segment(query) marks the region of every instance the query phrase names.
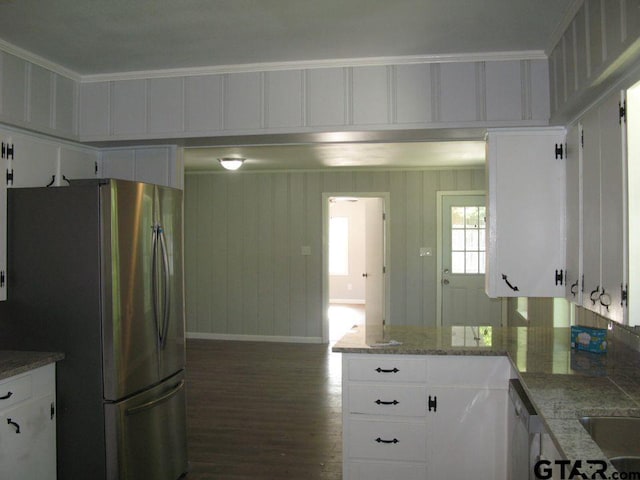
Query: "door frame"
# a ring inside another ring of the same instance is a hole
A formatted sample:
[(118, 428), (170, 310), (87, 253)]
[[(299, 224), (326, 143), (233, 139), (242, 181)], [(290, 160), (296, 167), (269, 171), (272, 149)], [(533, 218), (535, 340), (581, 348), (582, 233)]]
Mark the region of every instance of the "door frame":
[(443, 197), (448, 196), (466, 196), (481, 195), (486, 196), (486, 190), (448, 190), (444, 191), (436, 191), (436, 225), (437, 229), (436, 248), (436, 322), (437, 327), (442, 327), (442, 250), (443, 246), (442, 235), (442, 211)]
[(390, 317), (390, 277), (389, 273), (390, 255), (390, 213), (391, 209), (390, 200), (390, 192), (323, 192), (322, 195), (322, 339), (323, 343), (328, 343), (330, 337), (328, 312), (330, 296), (329, 253), (330, 204), (329, 199), (333, 197), (376, 198), (383, 198), (385, 216), (384, 229), (384, 255), (385, 275), (383, 289), (384, 287), (384, 321), (388, 324)]

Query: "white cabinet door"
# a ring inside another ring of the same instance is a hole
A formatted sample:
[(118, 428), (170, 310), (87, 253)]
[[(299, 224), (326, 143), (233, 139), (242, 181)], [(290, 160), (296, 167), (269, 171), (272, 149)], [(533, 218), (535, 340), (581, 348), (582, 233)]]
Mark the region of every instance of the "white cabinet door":
[(6, 275), (7, 269), (7, 196), (7, 187), (6, 183), (7, 163), (5, 159), (1, 157), (0, 162), (0, 246), (0, 301), (6, 300), (7, 288), (7, 279)]
[(581, 188), (582, 160), (581, 137), (582, 125), (577, 123), (570, 127), (567, 133), (566, 186), (566, 240), (565, 297), (570, 301), (580, 304), (582, 300), (581, 278), (582, 272), (582, 240), (581, 229), (582, 223), (581, 212), (582, 192)]
[(598, 134), (599, 122), (599, 113), (597, 109), (592, 109), (582, 120), (584, 135), (583, 158), (583, 197), (582, 201), (583, 219), (582, 235), (583, 239), (583, 273), (582, 286), (583, 292), (582, 305), (586, 308), (599, 313), (600, 307), (599, 301), (600, 283), (600, 242), (601, 236), (600, 207), (600, 138)]
[(183, 173), (182, 150), (175, 146), (161, 146), (159, 147), (148, 147), (104, 149), (101, 153), (101, 177), (137, 181), (183, 189)]
[(427, 440), (427, 467), (429, 479), (448, 480), (457, 480), (467, 478), (477, 478), (501, 480), (506, 479), (506, 423), (508, 394), (506, 390), (442, 387), (428, 387), (428, 393), (431, 399), (436, 399), (436, 408), (427, 414), (427, 428), (430, 433)]
[(486, 290), (489, 297), (555, 297), (564, 296), (564, 285), (556, 280), (556, 273), (564, 270), (565, 210), (565, 160), (555, 158), (556, 145), (565, 147), (565, 132), (563, 128), (489, 130), (487, 138), (488, 209)]
[(71, 148), (64, 146), (60, 148), (60, 180), (63, 185), (67, 183), (66, 181), (77, 179), (95, 178), (96, 174), (98, 158), (98, 152)]
[(625, 280), (625, 217), (626, 182), (624, 181), (622, 143), (622, 128), (619, 119), (619, 112), (620, 92), (615, 92), (602, 103), (600, 110), (601, 174), (601, 227), (602, 231), (601, 246), (601, 314), (618, 322), (624, 322), (624, 311), (622, 299), (622, 291)]
[(0, 478), (19, 480), (56, 480), (56, 451), (55, 444), (56, 428), (54, 396), (52, 394), (48, 396), (22, 403), (11, 409), (3, 411), (0, 415), (0, 443), (2, 454), (0, 461)]
[(13, 178), (12, 187), (39, 187), (48, 185), (54, 180), (57, 169), (58, 159), (57, 145), (53, 142), (47, 141), (40, 138), (19, 134), (8, 133), (3, 136), (5, 142), (13, 145), (13, 158), (9, 159), (10, 168), (13, 172)]
[(624, 167), (622, 129), (619, 119), (620, 92), (615, 92), (594, 108), (582, 119), (584, 134), (583, 161), (583, 198), (582, 202), (583, 218), (583, 257), (584, 291), (582, 302), (584, 307), (609, 318), (620, 322), (624, 321), (625, 311), (622, 299), (623, 285), (626, 285), (625, 258), (625, 205), (626, 191)]

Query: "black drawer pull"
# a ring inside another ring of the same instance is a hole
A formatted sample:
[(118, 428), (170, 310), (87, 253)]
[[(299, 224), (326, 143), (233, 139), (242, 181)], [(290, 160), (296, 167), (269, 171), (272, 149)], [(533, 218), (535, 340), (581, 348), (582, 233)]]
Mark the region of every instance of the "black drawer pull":
[(12, 425), (16, 429), (15, 433), (18, 434), (20, 434), (20, 427), (17, 423), (12, 421), (11, 418), (7, 418), (7, 423), (8, 425)]
[(400, 403), (396, 400), (390, 401), (383, 401), (379, 399), (375, 401), (376, 404), (381, 405), (397, 405)]
[(5, 400), (10, 398), (13, 394), (13, 392), (9, 391), (7, 394), (1, 397), (0, 396), (0, 400)]
[(379, 437), (374, 440), (378, 443), (391, 444), (395, 444), (399, 443), (399, 440), (395, 438), (392, 440), (385, 440)]
[(400, 370), (396, 368), (390, 369), (383, 369), (380, 367), (378, 367), (375, 371), (379, 373), (398, 373), (399, 371)]

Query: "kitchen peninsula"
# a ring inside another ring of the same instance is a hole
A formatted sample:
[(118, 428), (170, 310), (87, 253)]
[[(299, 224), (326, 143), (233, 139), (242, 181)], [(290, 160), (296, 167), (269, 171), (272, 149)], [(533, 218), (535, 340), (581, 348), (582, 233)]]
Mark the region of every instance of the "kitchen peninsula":
[[(546, 432), (544, 436), (556, 457), (572, 461), (606, 458), (577, 419), (586, 416), (640, 416), (640, 353), (621, 340), (630, 331), (616, 325), (608, 334), (608, 353), (600, 354), (571, 350), (570, 345), (570, 329), (541, 327), (455, 327), (443, 328), (387, 327), (384, 338), (400, 344), (365, 345), (363, 331), (354, 328), (333, 346), (333, 351), (343, 353), (343, 403), (345, 478), (363, 478), (374, 463), (376, 469), (384, 469), (387, 462), (393, 470), (408, 462), (413, 469), (405, 478), (415, 478), (428, 472), (427, 478), (437, 478), (434, 463), (443, 462), (467, 472), (472, 468), (479, 474), (497, 475), (490, 478), (505, 478), (507, 450), (506, 429), (508, 378), (519, 378), (528, 396), (542, 419)], [(399, 436), (381, 434), (373, 445), (374, 455), (369, 456), (349, 443), (356, 441), (358, 425), (363, 422), (382, 426), (423, 423), (426, 450), (419, 446), (417, 454), (423, 458), (386, 457), (377, 450), (389, 445), (402, 445)], [(412, 388), (423, 411), (417, 413), (400, 412), (389, 416), (359, 409), (357, 388), (367, 387), (378, 395), (385, 384), (394, 397), (378, 398), (384, 404), (394, 401), (403, 388)], [(474, 455), (478, 450), (484, 452), (472, 467), (464, 466), (467, 459), (455, 449), (440, 447), (449, 440)], [(377, 369), (385, 379), (362, 378), (358, 364), (381, 364)], [(462, 426), (466, 416), (481, 417), (482, 426)], [(395, 382), (389, 379), (394, 370), (405, 377)], [(446, 422), (433, 419), (447, 415), (447, 410), (451, 411)], [(491, 454), (503, 464), (493, 467)], [(475, 444), (470, 448), (468, 436), (475, 437)], [(498, 452), (490, 443), (498, 439)], [(453, 412), (455, 402), (466, 395), (467, 400), (458, 402)], [(450, 429), (458, 429), (457, 437), (451, 433)], [(480, 402), (489, 406), (477, 409)], [(435, 448), (439, 455), (428, 453)], [(448, 397), (446, 386), (453, 393)]]

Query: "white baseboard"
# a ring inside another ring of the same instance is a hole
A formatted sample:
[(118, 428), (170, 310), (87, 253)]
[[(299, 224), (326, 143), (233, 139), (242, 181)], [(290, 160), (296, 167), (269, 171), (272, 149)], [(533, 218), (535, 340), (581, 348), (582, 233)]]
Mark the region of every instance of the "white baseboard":
[(207, 333), (201, 332), (186, 332), (186, 338), (191, 339), (220, 340), (245, 341), (258, 341), (267, 342), (290, 343), (297, 343), (320, 344), (324, 343), (321, 337), (305, 337), (283, 336), (254, 335), (232, 334)]
[(329, 302), (331, 304), (365, 304), (365, 300), (363, 299), (330, 299)]

